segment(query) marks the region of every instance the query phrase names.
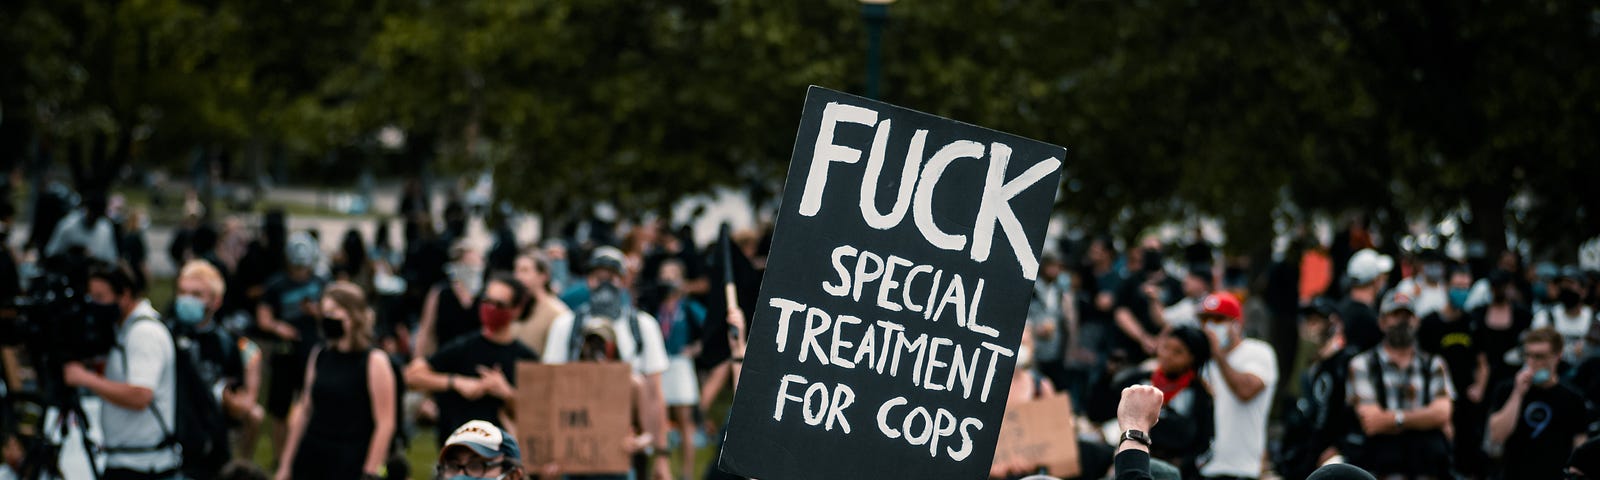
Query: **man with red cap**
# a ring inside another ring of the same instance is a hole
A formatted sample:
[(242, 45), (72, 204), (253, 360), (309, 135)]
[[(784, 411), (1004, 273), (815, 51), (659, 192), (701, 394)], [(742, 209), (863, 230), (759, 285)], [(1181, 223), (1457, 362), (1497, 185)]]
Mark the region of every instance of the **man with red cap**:
[(1271, 346), (1261, 340), (1243, 337), (1242, 307), (1238, 299), (1230, 293), (1221, 292), (1208, 295), (1201, 300), (1199, 319), (1212, 345), (1213, 360), (1201, 373), (1214, 398), (1215, 434), (1210, 457), (1200, 468), (1201, 475), (1212, 479), (1223, 478), (1258, 479), (1263, 471), (1262, 459), (1266, 450), (1267, 421), (1278, 376), (1277, 358)]

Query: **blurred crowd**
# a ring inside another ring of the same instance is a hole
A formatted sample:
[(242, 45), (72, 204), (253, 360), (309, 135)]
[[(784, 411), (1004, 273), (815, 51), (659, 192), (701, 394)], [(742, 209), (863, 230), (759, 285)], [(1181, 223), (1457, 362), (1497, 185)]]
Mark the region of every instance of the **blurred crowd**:
[[(114, 318), (116, 347), (107, 355), (61, 362), (62, 382), (101, 399), (99, 465), (107, 478), (560, 478), (725, 478), (715, 467), (696, 471), (698, 452), (721, 437), (713, 406), (730, 391), (742, 354), (737, 339), (744, 312), (754, 310), (771, 230), (724, 231), (711, 244), (696, 244), (691, 230), (661, 221), (580, 221), (531, 241), (519, 240), (511, 214), (451, 198), (437, 209), (419, 183), (407, 186), (394, 216), (377, 220), (370, 237), (354, 224), (325, 252), (320, 231), (291, 229), (283, 211), (268, 211), (254, 225), (189, 205), (165, 253), (179, 267), (175, 278), (150, 278), (144, 220), (115, 201), (91, 195), (40, 220), (25, 243), (0, 255), (0, 299), (22, 296), (29, 276), (61, 257), (82, 261), (87, 315)], [(1104, 235), (1062, 239), (1048, 247), (1034, 288), (1010, 403), (1069, 394), (1077, 421), (1082, 478), (1103, 478), (1124, 435), (1117, 421), (1120, 394), (1128, 386), (1151, 385), (1162, 393), (1160, 420), (1150, 432), (1150, 454), (1178, 478), (1304, 478), (1324, 463), (1349, 463), (1385, 478), (1556, 478), (1589, 468), (1578, 450), (1597, 425), (1591, 399), (1600, 394), (1600, 340), (1600, 273), (1543, 263), (1531, 268), (1513, 251), (1492, 262), (1379, 246), (1358, 222), (1324, 242), (1302, 237), (1268, 266), (1225, 255), (1198, 230), (1185, 244), (1144, 237), (1124, 244)], [(621, 440), (635, 460), (628, 476), (575, 476), (558, 464), (521, 465), (514, 402), (517, 362), (625, 362), (632, 370), (634, 436)], [(7, 418), (0, 478), (24, 470), (23, 453), (41, 438)], [(424, 432), (445, 447), (434, 465), (412, 465), (404, 454)], [(992, 478), (1018, 478), (1040, 472), (1040, 466), (995, 463)], [(146, 295), (153, 282), (170, 282), (173, 299), (154, 306)], [(7, 355), (7, 388), (22, 391), (16, 365), (29, 356)], [(490, 233), (487, 244), (468, 239), (468, 225), (481, 217)], [(273, 463), (252, 462), (259, 438), (269, 439)], [(8, 227), (14, 212), (6, 207), (0, 217)]]

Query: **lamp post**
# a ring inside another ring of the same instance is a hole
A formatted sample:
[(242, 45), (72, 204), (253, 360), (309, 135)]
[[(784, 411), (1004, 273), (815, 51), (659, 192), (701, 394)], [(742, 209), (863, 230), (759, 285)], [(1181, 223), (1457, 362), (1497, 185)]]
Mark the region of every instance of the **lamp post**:
[(866, 70), (865, 96), (872, 99), (880, 99), (881, 66), (882, 61), (881, 44), (882, 31), (888, 19), (888, 6), (896, 0), (860, 0), (863, 18), (868, 36), (868, 50)]

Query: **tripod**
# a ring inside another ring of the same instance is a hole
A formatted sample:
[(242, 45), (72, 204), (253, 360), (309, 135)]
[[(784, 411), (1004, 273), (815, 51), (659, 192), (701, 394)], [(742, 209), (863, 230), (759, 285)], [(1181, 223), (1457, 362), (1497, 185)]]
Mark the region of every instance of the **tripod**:
[[(40, 375), (39, 380), (39, 392), (37, 405), (41, 407), (39, 414), (39, 423), (34, 443), (26, 450), (18, 477), (27, 480), (56, 479), (65, 478), (60, 468), (62, 446), (74, 427), (78, 429), (79, 437), (92, 477), (99, 480), (101, 475), (93, 444), (89, 439), (89, 420), (83, 408), (77, 389), (66, 386), (60, 377), (59, 365), (50, 365), (51, 368), (39, 369), (40, 373), (49, 372), (54, 375)], [(44, 361), (34, 365), (47, 365)]]

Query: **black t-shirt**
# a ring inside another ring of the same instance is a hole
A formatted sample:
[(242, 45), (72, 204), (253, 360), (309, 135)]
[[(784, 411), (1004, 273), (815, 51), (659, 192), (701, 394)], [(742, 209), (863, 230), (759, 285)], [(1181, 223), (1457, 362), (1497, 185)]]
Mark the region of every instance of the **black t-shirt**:
[(1382, 340), (1384, 335), (1378, 325), (1378, 315), (1373, 306), (1347, 298), (1339, 304), (1338, 311), (1343, 325), (1345, 337), (1347, 344), (1359, 351), (1366, 351), (1378, 345)]
[(1438, 356), (1445, 361), (1451, 375), (1453, 385), (1457, 392), (1465, 392), (1472, 384), (1477, 366), (1477, 356), (1479, 352), (1473, 337), (1472, 325), (1465, 314), (1453, 321), (1445, 321), (1442, 312), (1434, 312), (1423, 318), (1418, 333), (1419, 346), (1422, 350)]
[(1141, 274), (1124, 280), (1116, 292), (1112, 319), (1113, 323), (1112, 328), (1115, 333), (1114, 337), (1120, 340), (1114, 346), (1121, 348), (1127, 354), (1129, 359), (1136, 362), (1148, 358), (1142, 347), (1137, 341), (1122, 330), (1121, 326), (1115, 324), (1115, 312), (1126, 307), (1146, 334), (1154, 335), (1160, 331), (1150, 313), (1150, 298), (1145, 294), (1144, 289), (1145, 282)]
[(1514, 376), (1520, 364), (1508, 363), (1505, 358), (1507, 353), (1517, 349), (1521, 346), (1521, 337), (1531, 326), (1532, 316), (1527, 309), (1513, 306), (1510, 326), (1503, 330), (1491, 328), (1486, 323), (1488, 307), (1483, 306), (1473, 310), (1469, 316), (1473, 330), (1474, 343), (1485, 356), (1489, 367), (1488, 385), (1495, 385)]
[[(1570, 386), (1563, 383), (1550, 388), (1530, 388), (1523, 398), (1515, 429), (1505, 443), (1504, 464), (1516, 471), (1515, 478), (1538, 479), (1563, 479), (1563, 470), (1574, 447), (1574, 436), (1584, 433), (1588, 421), (1587, 410), (1582, 396)], [(1491, 397), (1490, 412), (1498, 411), (1507, 403), (1513, 388), (1513, 380), (1499, 383)]]
[[(499, 367), (512, 387), (516, 382), (516, 363), (523, 360), (536, 361), (539, 357), (529, 348), (518, 340), (508, 344), (498, 344), (490, 341), (480, 334), (461, 337), (445, 345), (434, 355), (427, 360), (431, 369), (440, 374), (452, 374), (463, 377), (478, 378), (478, 366)], [(505, 403), (500, 399), (487, 394), (476, 400), (467, 400), (454, 391), (445, 391), (434, 395), (439, 414), (437, 427), (439, 438), (444, 438), (462, 424), (471, 420), (484, 420), (503, 428), (499, 413)]]
[(296, 350), (303, 354), (309, 352), (311, 347), (320, 341), (320, 333), (316, 319), (306, 307), (320, 301), (325, 283), (322, 279), (313, 276), (303, 281), (297, 281), (282, 273), (267, 281), (261, 301), (267, 304), (276, 320), (285, 322), (297, 329), (299, 336)]

